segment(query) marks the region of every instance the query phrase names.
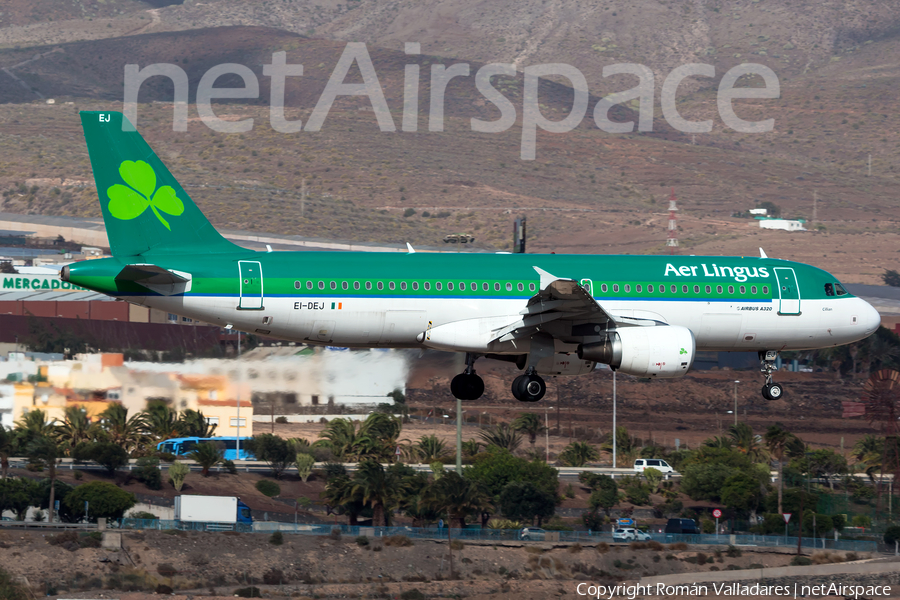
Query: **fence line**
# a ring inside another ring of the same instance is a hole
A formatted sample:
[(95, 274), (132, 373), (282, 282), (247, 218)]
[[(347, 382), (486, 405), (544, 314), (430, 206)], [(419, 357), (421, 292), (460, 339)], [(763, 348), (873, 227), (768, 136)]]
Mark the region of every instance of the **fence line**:
[[(221, 531), (225, 530), (260, 533), (273, 533), (277, 531), (292, 534), (326, 536), (337, 530), (343, 535), (353, 536), (382, 537), (401, 535), (414, 539), (447, 539), (447, 529), (434, 527), (375, 527), (326, 524), (311, 524), (276, 522), (237, 523), (233, 524), (185, 522), (170, 520), (124, 518), (117, 525), (122, 529), (154, 529), (161, 530), (176, 529), (192, 531)], [(675, 543), (682, 542), (695, 545), (705, 545), (773, 547), (797, 547), (797, 537), (750, 535), (723, 535), (707, 534), (697, 535), (660, 533), (650, 535), (652, 540), (662, 543)], [(545, 541), (567, 543), (597, 544), (601, 542), (614, 543), (611, 532), (571, 531), (549, 531), (532, 535), (527, 541)], [(463, 541), (502, 542), (522, 541), (522, 530), (475, 528), (458, 529), (454, 528), (451, 533), (452, 538)], [(877, 552), (877, 543), (873, 541), (851, 540), (839, 540), (803, 537), (802, 548), (870, 552)]]

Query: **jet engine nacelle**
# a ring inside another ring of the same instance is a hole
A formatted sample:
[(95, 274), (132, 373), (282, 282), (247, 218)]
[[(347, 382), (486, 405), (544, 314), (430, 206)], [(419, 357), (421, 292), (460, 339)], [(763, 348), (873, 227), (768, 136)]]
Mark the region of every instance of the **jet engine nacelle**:
[(679, 326), (656, 326), (652, 327), (624, 327), (612, 332), (605, 342), (587, 345), (583, 344), (578, 347), (578, 358), (607, 364), (612, 368), (627, 374), (646, 377), (671, 378), (683, 376), (691, 368), (695, 355), (696, 345), (694, 335), (690, 329)]

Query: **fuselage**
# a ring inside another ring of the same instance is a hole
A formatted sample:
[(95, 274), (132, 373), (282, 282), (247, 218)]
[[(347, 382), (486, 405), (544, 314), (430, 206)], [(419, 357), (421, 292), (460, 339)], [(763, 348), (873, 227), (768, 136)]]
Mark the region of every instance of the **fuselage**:
[[(817, 267), (769, 258), (741, 257), (424, 253), (248, 252), (192, 256), (162, 254), (137, 258), (119, 257), (75, 263), (64, 273), (70, 282), (132, 302), (222, 326), (308, 344), (354, 347), (421, 348), (417, 337), (428, 328), (466, 319), (517, 317), (541, 284), (535, 266), (556, 276), (578, 280), (611, 316), (645, 319), (689, 328), (695, 335), (697, 350), (744, 351), (813, 349), (851, 343), (869, 336), (880, 324), (880, 316), (868, 303), (847, 293), (835, 277)], [(181, 285), (156, 286), (153, 290), (130, 281), (115, 280), (124, 266), (136, 263), (150, 263), (185, 276), (190, 281)], [(556, 341), (558, 351), (573, 351), (579, 340), (559, 334)]]

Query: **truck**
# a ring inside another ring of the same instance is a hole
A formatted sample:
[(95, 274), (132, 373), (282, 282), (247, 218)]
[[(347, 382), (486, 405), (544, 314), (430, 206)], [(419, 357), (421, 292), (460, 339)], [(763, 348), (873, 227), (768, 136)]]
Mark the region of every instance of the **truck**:
[(250, 508), (237, 497), (225, 496), (181, 495), (175, 497), (175, 520), (185, 523), (201, 523), (223, 525), (233, 525), (243, 524), (249, 527), (253, 522)]

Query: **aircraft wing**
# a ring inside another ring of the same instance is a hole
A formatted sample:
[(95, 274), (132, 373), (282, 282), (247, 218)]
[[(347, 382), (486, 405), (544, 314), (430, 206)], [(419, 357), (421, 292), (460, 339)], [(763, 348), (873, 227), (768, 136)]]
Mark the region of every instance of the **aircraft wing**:
[(535, 266), (535, 270), (540, 276), (540, 290), (528, 300), (526, 307), (520, 313), (521, 319), (497, 331), (493, 341), (502, 342), (530, 336), (540, 329), (564, 341), (576, 343), (586, 337), (600, 336), (606, 330), (620, 327), (643, 326), (654, 326), (660, 323), (651, 320), (613, 315), (596, 301), (587, 289), (576, 280), (557, 277)]

